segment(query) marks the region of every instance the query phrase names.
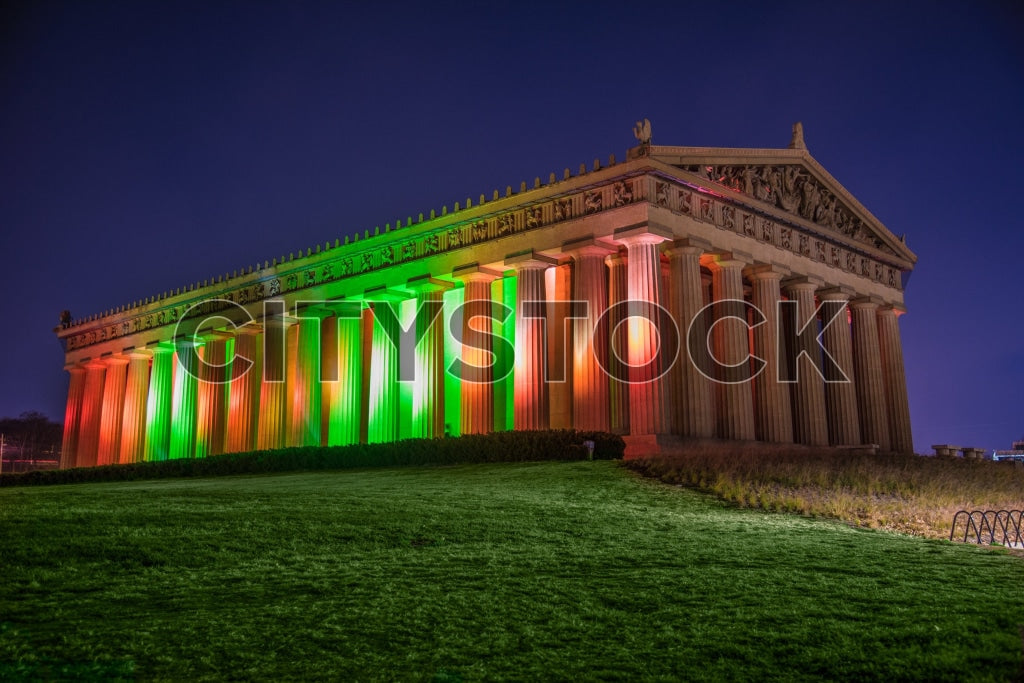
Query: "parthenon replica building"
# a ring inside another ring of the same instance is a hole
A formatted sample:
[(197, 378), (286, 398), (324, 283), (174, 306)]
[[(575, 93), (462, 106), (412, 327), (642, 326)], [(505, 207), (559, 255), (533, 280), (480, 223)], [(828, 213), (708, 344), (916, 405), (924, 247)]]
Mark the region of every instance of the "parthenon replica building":
[(913, 452), (898, 316), (904, 311), (903, 287), (917, 257), (807, 153), (799, 123), (785, 150), (653, 146), (647, 121), (634, 130), (638, 143), (624, 159), (563, 172), (356, 235), (337, 239), (81, 320), (65, 315), (57, 330), (70, 376), (61, 467), (82, 467), (297, 446), (369, 443), (516, 429), (572, 428), (620, 433), (634, 453), (693, 438), (841, 446), (876, 445), (883, 451)]

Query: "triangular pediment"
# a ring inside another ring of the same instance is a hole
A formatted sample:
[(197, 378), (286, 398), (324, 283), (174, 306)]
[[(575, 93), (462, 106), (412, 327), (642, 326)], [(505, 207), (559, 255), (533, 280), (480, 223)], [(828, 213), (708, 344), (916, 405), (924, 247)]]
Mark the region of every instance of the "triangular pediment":
[(748, 149), (651, 146), (646, 155), (652, 160), (673, 166), (697, 177), (703, 183), (727, 189), (759, 204), (768, 212), (786, 214), (813, 225), (819, 230), (851, 245), (873, 249), (911, 264), (917, 260), (912, 251), (861, 204), (804, 149)]

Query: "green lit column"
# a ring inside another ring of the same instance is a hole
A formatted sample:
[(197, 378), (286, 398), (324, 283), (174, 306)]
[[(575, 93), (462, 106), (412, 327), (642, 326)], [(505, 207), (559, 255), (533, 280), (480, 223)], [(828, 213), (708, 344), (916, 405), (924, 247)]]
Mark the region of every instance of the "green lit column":
[(168, 460), (170, 453), (170, 437), (173, 371), (175, 357), (173, 346), (169, 344), (160, 344), (152, 348), (153, 354), (146, 408), (146, 435), (145, 460), (150, 461)]
[[(415, 379), (412, 389), (412, 436), (418, 438), (436, 438), (444, 435), (445, 418), (444, 347), (444, 320), (441, 310), (444, 292), (454, 287), (453, 283), (424, 276), (408, 280), (408, 288), (415, 293), (416, 318)], [(437, 307), (436, 315), (431, 307)]]
[(146, 407), (150, 376), (150, 352), (136, 350), (129, 354), (120, 447), (119, 463), (129, 463), (140, 462), (144, 459), (145, 446)]
[[(362, 337), (362, 316), (363, 306), (361, 302), (352, 301), (339, 304), (338, 314), (325, 318), (322, 324), (322, 367), (326, 380), (323, 391), (323, 409), (327, 415), (326, 444), (334, 446), (360, 443), (361, 431), (364, 427), (362, 399), (364, 392)], [(345, 306), (350, 306), (347, 312), (343, 310)]]
[(70, 376), (67, 402), (66, 406), (60, 465), (61, 470), (77, 466), (78, 445), (80, 438), (81, 420), (86, 378), (86, 368), (77, 365), (73, 365), (66, 368)]
[(191, 458), (195, 456), (196, 447), (198, 368), (195, 362), (202, 345), (191, 340), (176, 343), (175, 357), (173, 365), (171, 423), (169, 455), (171, 459)]
[(368, 423), (367, 439), (369, 443), (393, 442), (399, 439), (401, 432), (401, 416), (399, 376), (399, 349), (395, 341), (399, 338), (403, 301), (408, 297), (403, 291), (380, 289), (366, 292), (365, 296), (370, 305), (373, 316), (372, 338), (370, 352), (368, 408)]
[(294, 371), (294, 382), (291, 386), (291, 445), (300, 446), (319, 446), (321, 442), (321, 321), (326, 315), (326, 311), (315, 311), (307, 309), (301, 313), (298, 324), (294, 325), (295, 355), (288, 360)]

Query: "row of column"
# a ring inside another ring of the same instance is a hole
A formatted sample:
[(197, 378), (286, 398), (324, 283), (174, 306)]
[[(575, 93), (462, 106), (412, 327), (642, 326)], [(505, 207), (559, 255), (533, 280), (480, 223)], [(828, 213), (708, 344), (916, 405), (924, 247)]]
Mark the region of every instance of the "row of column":
[[(531, 251), (507, 259), (504, 266), (516, 276), (511, 423), (494, 419), (505, 394), (496, 391), (491, 362), (504, 350), (494, 348), (492, 283), (504, 274), (473, 266), (457, 269), (451, 276), (464, 284), (461, 361), (471, 371), (456, 384), (460, 433), (485, 433), (497, 428), (544, 429), (553, 425), (638, 435), (671, 433), (694, 437), (831, 445), (878, 444), (883, 450), (912, 451), (897, 309), (805, 277), (794, 277), (784, 268), (753, 264), (745, 255), (713, 253), (709, 244), (694, 239), (674, 240), (643, 227), (616, 234), (624, 254), (588, 238), (562, 247), (572, 260), (570, 279), (551, 278), (556, 261)], [(257, 329), (206, 338), (198, 350), (202, 371), (188, 373), (182, 363), (184, 349), (168, 344), (71, 367), (62, 466), (83, 466), (211, 455), (288, 446), (393, 441), (404, 435), (431, 438), (447, 433), (445, 317), (415, 319), (417, 346), (406, 356), (390, 340), (401, 337), (398, 318), (363, 304), (361, 314), (348, 318), (325, 310), (298, 319), (274, 316)], [(687, 355), (688, 333), (707, 340), (720, 367), (741, 366), (753, 355), (768, 361), (752, 381), (730, 381), (731, 373), (708, 377)], [(411, 281), (399, 294), (367, 294), (368, 299), (401, 301), (413, 294), (418, 312), (440, 303), (452, 283), (427, 277)], [(698, 314), (708, 302), (743, 302), (745, 277), (751, 284), (750, 303), (766, 317), (754, 326), (735, 318), (710, 323)], [(849, 381), (824, 381), (811, 360), (821, 351), (815, 339), (822, 323), (815, 318), (818, 301), (837, 301), (840, 318), (824, 326), (821, 343)], [(411, 386), (412, 430), (401, 431), (399, 422), (401, 357), (414, 359), (416, 380)], [(678, 323), (677, 358), (665, 358), (666, 326), (655, 323), (662, 308)], [(779, 349), (779, 326), (812, 332), (797, 337), (799, 349)], [(555, 314), (552, 299), (583, 301), (585, 307)], [(791, 319), (780, 319), (776, 304), (785, 297), (796, 304)], [(702, 279), (702, 265), (712, 273), (710, 297)], [(781, 368), (777, 359), (795, 356), (796, 367)], [(625, 301), (642, 302), (642, 311), (615, 306)], [(242, 374), (235, 358), (244, 358), (251, 369)], [(555, 322), (569, 320), (568, 333)]]

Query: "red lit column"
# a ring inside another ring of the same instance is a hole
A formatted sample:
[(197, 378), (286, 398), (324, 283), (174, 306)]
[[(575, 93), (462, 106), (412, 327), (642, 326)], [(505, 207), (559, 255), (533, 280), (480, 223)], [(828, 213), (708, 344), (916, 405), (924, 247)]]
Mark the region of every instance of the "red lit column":
[(664, 332), (659, 328), (661, 307), (664, 299), (662, 273), (659, 245), (667, 237), (650, 231), (648, 226), (617, 231), (615, 239), (625, 245), (627, 250), (627, 298), (636, 309), (627, 319), (629, 377), (630, 435), (667, 434), (669, 422), (668, 416), (673, 408), (666, 393), (663, 372), (668, 359), (663, 359), (661, 347)]
[[(717, 410), (718, 434), (721, 438), (736, 440), (753, 440), (756, 435), (754, 424), (752, 394), (749, 382), (733, 382), (716, 377), (715, 387)], [(720, 365), (732, 366), (745, 362), (750, 353), (748, 328), (740, 319), (728, 318), (711, 324), (714, 355)], [(712, 273), (712, 288), (715, 301), (743, 301), (742, 270), (749, 262), (727, 253), (709, 260), (709, 267)]]
[(882, 367), (889, 421), (889, 430), (892, 450), (899, 453), (913, 454), (913, 445), (908, 400), (898, 316), (906, 312), (902, 307), (886, 305), (879, 308), (877, 316)]
[(86, 369), (80, 366), (75, 365), (67, 368), (70, 376), (64, 423), (60, 468), (65, 469), (78, 466), (78, 456), (81, 426), (81, 420), (87, 373)]
[(610, 313), (608, 327), (608, 357), (610, 430), (616, 434), (629, 434), (629, 392), (627, 355), (628, 357), (628, 340), (626, 318), (621, 308), (615, 305), (628, 300), (626, 258), (616, 253), (606, 258), (609, 282), (608, 288)]
[(143, 462), (145, 454), (146, 412), (150, 375), (150, 352), (140, 351), (132, 351), (128, 357), (127, 374), (121, 432), (120, 452), (118, 462), (125, 463)]
[(573, 383), (573, 425), (579, 430), (610, 431), (609, 397), (609, 377), (606, 371), (608, 359), (608, 337), (600, 333), (608, 328), (598, 329), (596, 324), (608, 307), (608, 273), (604, 258), (613, 250), (595, 243), (592, 238), (563, 247), (563, 251), (574, 258), (573, 300), (587, 303), (587, 317), (573, 319)]
[(105, 374), (106, 370), (105, 363), (98, 361), (94, 361), (86, 364), (86, 375), (82, 408), (80, 434), (78, 448), (77, 466), (92, 467), (98, 464), (98, 450), (99, 446)]
[(234, 342), (234, 356), (231, 363), (231, 373), (228, 391), (227, 424), (225, 431), (225, 452), (232, 453), (253, 451), (256, 447), (256, 439), (261, 379), (263, 369), (262, 334), (255, 330), (243, 329), (236, 334)]
[(464, 303), (462, 309), (462, 350), (463, 376), (461, 382), (462, 404), (461, 434), (476, 434), (489, 433), (494, 430), (494, 392), (491, 337), (488, 333), (492, 333), (491, 314), (491, 283), (502, 274), (473, 265), (456, 268), (452, 276), (464, 283)]
[(852, 292), (842, 287), (834, 287), (818, 291), (820, 300), (841, 302), (844, 306), (843, 312), (823, 332), (822, 339), (825, 350), (833, 359), (845, 376), (846, 382), (841, 378), (827, 381), (825, 387), (830, 439), (830, 443), (837, 446), (861, 444), (861, 437), (850, 327), (850, 316), (847, 306)]
[(778, 333), (779, 329), (778, 303), (781, 298), (780, 280), (790, 272), (778, 266), (760, 265), (747, 269), (748, 276), (752, 283), (752, 303), (764, 317), (764, 322), (752, 329), (754, 354), (766, 363), (754, 380), (754, 400), (756, 435), (759, 440), (770, 442), (793, 443), (793, 428), (789, 385), (781, 382), (779, 376)]
[[(515, 328), (515, 342), (516, 360), (514, 368), (514, 428), (518, 430), (539, 430), (548, 428), (550, 415), (549, 397), (546, 373), (547, 352), (545, 338), (547, 332), (545, 316), (547, 305), (545, 271), (554, 264), (553, 260), (530, 251), (505, 260), (505, 266), (517, 269), (517, 306)], [(529, 306), (537, 309), (529, 312)]]
[[(820, 347), (815, 340), (809, 340), (796, 350), (796, 365), (791, 376), (797, 382), (793, 385), (794, 413), (794, 436), (798, 443), (818, 446), (829, 444), (829, 438), (825, 408), (824, 380), (815, 366), (821, 367)], [(802, 330), (806, 325), (812, 327), (815, 338), (820, 330), (816, 316), (815, 293), (822, 282), (806, 277), (798, 277), (786, 281), (785, 286), (790, 298), (797, 302), (797, 320), (791, 322), (791, 329)]]
[(851, 301), (852, 317), (852, 343), (862, 438), (864, 443), (878, 445), (882, 451), (889, 451), (891, 446), (890, 440), (878, 328), (876, 318), (879, 301), (871, 297), (861, 297)]
[(257, 429), (257, 448), (261, 450), (281, 448), (285, 446), (288, 404), (286, 390), (285, 340), (288, 324), (281, 319), (269, 318), (264, 321), (263, 358), (263, 372), (260, 385), (259, 414)]
[(196, 458), (224, 453), (225, 427), (227, 416), (227, 341), (222, 335), (208, 339), (201, 351), (202, 363), (197, 389), (197, 425)]

